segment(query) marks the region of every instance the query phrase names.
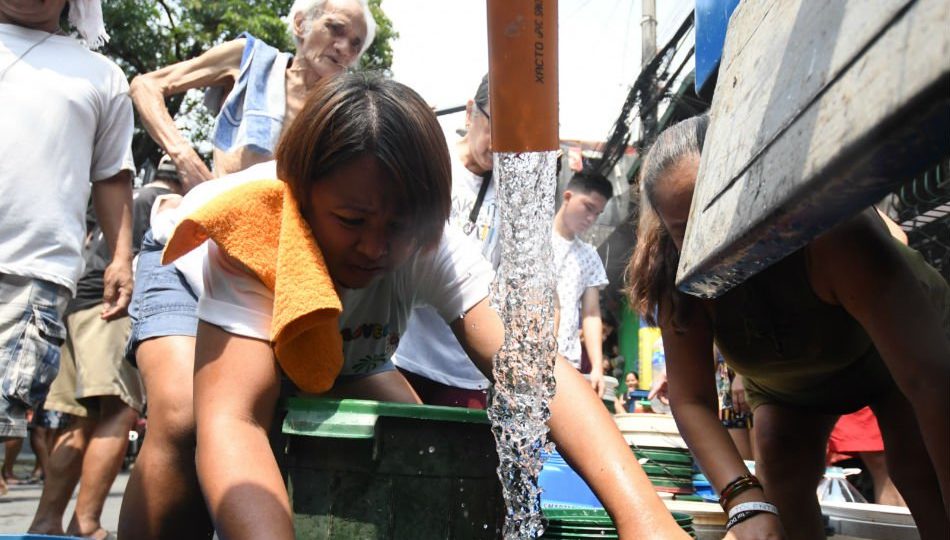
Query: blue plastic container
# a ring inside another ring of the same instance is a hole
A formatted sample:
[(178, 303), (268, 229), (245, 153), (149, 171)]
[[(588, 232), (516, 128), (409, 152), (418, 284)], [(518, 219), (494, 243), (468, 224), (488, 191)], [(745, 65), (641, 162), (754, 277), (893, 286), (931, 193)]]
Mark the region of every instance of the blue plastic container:
[(695, 494), (701, 497), (708, 502), (718, 502), (718, 496), (708, 480), (703, 474), (695, 474), (693, 477), (693, 483)]
[(542, 489), (541, 500), (542, 508), (603, 508), (603, 506), (586, 483), (564, 460), (557, 452), (544, 455), (545, 460), (539, 478), (539, 484)]

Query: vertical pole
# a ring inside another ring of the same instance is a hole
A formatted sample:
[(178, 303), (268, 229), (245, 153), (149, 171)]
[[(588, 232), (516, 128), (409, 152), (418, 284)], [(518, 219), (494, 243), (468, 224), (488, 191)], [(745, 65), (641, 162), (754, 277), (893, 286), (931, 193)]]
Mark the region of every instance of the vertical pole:
[(618, 330), (618, 340), (619, 350), (624, 359), (624, 374), (620, 381), (621, 387), (621, 391), (624, 392), (634, 389), (627, 389), (625, 381), (626, 374), (632, 371), (640, 371), (638, 364), (639, 354), (639, 315), (632, 310), (624, 297), (622, 303), (621, 312), (620, 327)]
[[(642, 45), (641, 68), (645, 67), (653, 59), (657, 52), (656, 35), (656, 0), (642, 0), (642, 8), (641, 31)], [(646, 141), (653, 138), (656, 125), (656, 97), (655, 92), (656, 88), (655, 81), (651, 81), (643, 98), (642, 104), (647, 106), (641, 109), (641, 140)]]
[(557, 0), (488, 0), (489, 78), (492, 119), (492, 152), (527, 152), (550, 151), (559, 149), (558, 128), (558, 81)]

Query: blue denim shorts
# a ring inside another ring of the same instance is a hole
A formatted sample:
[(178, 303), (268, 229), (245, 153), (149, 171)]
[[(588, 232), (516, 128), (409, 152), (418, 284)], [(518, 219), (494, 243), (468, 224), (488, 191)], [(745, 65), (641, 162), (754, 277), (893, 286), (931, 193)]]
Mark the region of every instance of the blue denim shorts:
[(9, 437), (24, 438), (27, 434), (26, 410), (42, 404), (59, 369), (61, 345), (65, 342), (66, 333), (62, 317), (71, 294), (65, 287), (42, 280), (29, 277), (0, 274), (0, 439)]
[(153, 239), (151, 232), (147, 232), (144, 237), (135, 272), (135, 284), (131, 301), (128, 309), (132, 325), (131, 333), (126, 349), (126, 358), (134, 364), (136, 349), (141, 342), (153, 338), (169, 336), (196, 336), (198, 320), (197, 315), (198, 298), (183, 275), (173, 264), (161, 265), (161, 257), (164, 246)]

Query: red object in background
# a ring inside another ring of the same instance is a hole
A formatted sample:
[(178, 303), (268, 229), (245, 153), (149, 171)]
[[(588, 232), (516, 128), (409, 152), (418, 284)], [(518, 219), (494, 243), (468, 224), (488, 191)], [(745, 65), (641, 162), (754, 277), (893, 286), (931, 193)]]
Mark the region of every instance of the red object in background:
[(582, 148), (578, 146), (572, 146), (568, 148), (568, 165), (569, 169), (576, 172), (580, 172), (583, 167), (583, 163)]
[(841, 416), (835, 426), (829, 438), (827, 457), (827, 463), (834, 463), (852, 457), (856, 454), (864, 452), (883, 452), (884, 446), (881, 434), (876, 417), (868, 406), (851, 414)]

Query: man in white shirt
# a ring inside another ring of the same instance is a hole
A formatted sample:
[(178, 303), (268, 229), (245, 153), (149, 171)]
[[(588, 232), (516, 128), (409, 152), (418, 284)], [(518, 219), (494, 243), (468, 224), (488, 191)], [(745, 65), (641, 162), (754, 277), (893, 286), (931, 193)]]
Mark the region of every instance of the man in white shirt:
[[(132, 164), (131, 149), (133, 119), (126, 78), (119, 67), (62, 32), (59, 21), (68, 1), (22, 2), (0, 0), (0, 100), (5, 129), (0, 130), (0, 377), (0, 440), (26, 437), (25, 411), (43, 402), (59, 367), (60, 347), (66, 335), (61, 317), (82, 270), (82, 251), (85, 235), (85, 207), (91, 193), (97, 215), (113, 257), (104, 273), (103, 318), (109, 320), (124, 315), (131, 293)], [(70, 19), (88, 43), (101, 43), (101, 10), (97, 0), (71, 0)], [(76, 13), (99, 15), (94, 23)]]
[(587, 232), (604, 210), (606, 203), (612, 196), (612, 186), (604, 176), (591, 173), (581, 172), (573, 175), (564, 192), (562, 203), (555, 216), (552, 234), (552, 248), (560, 313), (557, 331), (558, 350), (575, 368), (580, 368), (582, 354), (580, 332), (582, 328), (584, 346), (591, 364), (590, 381), (598, 396), (603, 393), (602, 328), (599, 295), (602, 288), (608, 283), (603, 263), (593, 246), (581, 240), (578, 236)]

